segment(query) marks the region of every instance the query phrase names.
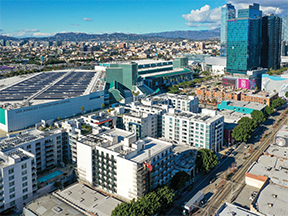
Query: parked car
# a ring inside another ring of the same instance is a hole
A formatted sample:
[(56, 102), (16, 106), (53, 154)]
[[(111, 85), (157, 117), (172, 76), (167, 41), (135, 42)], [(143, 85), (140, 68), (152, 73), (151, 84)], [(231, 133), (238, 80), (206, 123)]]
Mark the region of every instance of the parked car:
[(210, 181), (210, 184), (214, 182), (216, 179), (217, 178), (214, 177), (210, 178), (209, 183)]
[(257, 139), (258, 137), (258, 135), (255, 135), (254, 138)]
[(255, 197), (252, 196), (248, 199), (251, 201), (253, 201)]
[(233, 156), (237, 155), (237, 152), (233, 152), (232, 155)]
[(245, 145), (244, 149), (245, 148), (249, 148), (249, 145)]

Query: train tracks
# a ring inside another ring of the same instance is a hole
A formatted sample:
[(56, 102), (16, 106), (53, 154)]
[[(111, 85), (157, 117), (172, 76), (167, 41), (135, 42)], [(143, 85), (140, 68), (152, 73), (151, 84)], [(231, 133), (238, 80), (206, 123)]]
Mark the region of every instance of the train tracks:
[(200, 215), (213, 215), (220, 206), (227, 198), (231, 193), (231, 189), (233, 182), (241, 182), (244, 180), (246, 171), (249, 168), (253, 161), (255, 161), (269, 145), (272, 141), (275, 135), (278, 131), (286, 122), (288, 115), (286, 115), (277, 125), (269, 135), (261, 142), (260, 146), (257, 147), (246, 160), (243, 164), (241, 168), (235, 172), (236, 173), (232, 176), (231, 180), (225, 182), (221, 188), (212, 196), (205, 207), (205, 208), (201, 209), (201, 211), (197, 212)]

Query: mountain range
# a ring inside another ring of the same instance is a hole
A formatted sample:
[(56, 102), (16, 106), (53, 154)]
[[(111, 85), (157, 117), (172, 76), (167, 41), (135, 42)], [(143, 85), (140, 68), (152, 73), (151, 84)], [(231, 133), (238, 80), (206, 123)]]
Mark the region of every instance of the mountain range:
[[(58, 33), (53, 36), (49, 37), (41, 37), (43, 38), (35, 37), (30, 37), (22, 38), (20, 40), (51, 41), (58, 41), (56, 40), (66, 41), (113, 41), (111, 40), (118, 41), (142, 41), (146, 40), (155, 41), (161, 41), (173, 38), (174, 39), (194, 39), (198, 40), (220, 38), (220, 29), (215, 29), (213, 30), (189, 31), (175, 31), (155, 33), (143, 34), (142, 35), (138, 34), (113, 33), (111, 34), (96, 34), (76, 33), (72, 32), (68, 33)], [(0, 39), (19, 41), (20, 39), (18, 38), (11, 37), (0, 35)]]
[(174, 38), (181, 38), (199, 40), (209, 39), (220, 38), (220, 28), (216, 28), (218, 29), (208, 30), (202, 30), (194, 31), (190, 30), (186, 31), (170, 31), (166, 32), (154, 33), (145, 34), (146, 36), (150, 36), (150, 37), (154, 36), (155, 37)]

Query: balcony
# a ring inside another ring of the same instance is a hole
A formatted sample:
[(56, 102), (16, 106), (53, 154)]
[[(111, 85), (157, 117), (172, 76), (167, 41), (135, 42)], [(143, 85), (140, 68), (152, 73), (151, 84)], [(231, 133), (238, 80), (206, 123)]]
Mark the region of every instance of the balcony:
[(46, 162), (46, 167), (53, 165), (54, 165), (55, 161), (54, 163), (54, 160), (50, 160), (49, 162)]
[(51, 144), (45, 147), (46, 152), (47, 151), (54, 149), (54, 145), (52, 144), (51, 146)]

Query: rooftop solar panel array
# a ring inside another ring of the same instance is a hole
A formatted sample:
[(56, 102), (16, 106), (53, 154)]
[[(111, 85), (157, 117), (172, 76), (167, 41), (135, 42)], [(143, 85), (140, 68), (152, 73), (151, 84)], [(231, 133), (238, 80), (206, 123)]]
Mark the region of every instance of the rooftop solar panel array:
[(47, 90), (35, 98), (35, 100), (60, 99), (64, 99), (67, 98), (76, 97), (82, 95), (91, 81), (96, 72), (72, 72), (71, 74), (58, 82)]
[(0, 92), (0, 100), (1, 102), (8, 101), (19, 101), (25, 100), (40, 90), (45, 86), (54, 81), (65, 74), (67, 72), (56, 72), (58, 73), (52, 72), (47, 72), (45, 73), (41, 73), (31, 78), (11, 86), (1, 91)]

